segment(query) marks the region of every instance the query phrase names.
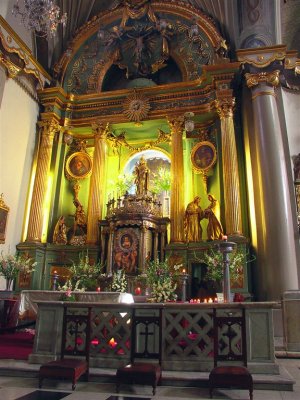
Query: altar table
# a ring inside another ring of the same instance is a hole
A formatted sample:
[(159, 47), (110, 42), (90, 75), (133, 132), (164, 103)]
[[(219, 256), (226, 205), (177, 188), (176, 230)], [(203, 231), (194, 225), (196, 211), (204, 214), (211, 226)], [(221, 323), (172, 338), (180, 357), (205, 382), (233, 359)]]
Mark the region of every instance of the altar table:
[[(61, 297), (64, 292), (60, 291), (32, 290), (23, 290), (21, 293), (19, 312), (20, 319), (35, 319), (37, 315), (38, 309), (37, 302), (40, 301), (59, 301)], [(73, 292), (76, 298), (76, 301), (83, 302), (99, 302), (103, 304), (112, 303), (123, 303), (130, 304), (134, 302), (133, 296), (129, 293), (107, 292)]]

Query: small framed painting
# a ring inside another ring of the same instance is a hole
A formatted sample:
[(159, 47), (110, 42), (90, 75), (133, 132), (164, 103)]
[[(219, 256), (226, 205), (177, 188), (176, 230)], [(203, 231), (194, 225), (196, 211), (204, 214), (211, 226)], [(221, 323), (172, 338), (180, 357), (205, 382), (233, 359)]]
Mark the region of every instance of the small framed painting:
[(3, 194), (1, 194), (0, 197), (0, 243), (5, 243), (5, 239), (6, 233), (7, 223), (9, 211), (9, 208), (5, 203), (3, 199)]
[(216, 163), (217, 157), (217, 153), (214, 144), (208, 141), (203, 141), (198, 143), (193, 147), (193, 148), (191, 152), (191, 160), (193, 167), (193, 169), (197, 172), (202, 173), (207, 171)]
[(92, 160), (88, 153), (82, 152), (76, 152), (71, 155), (68, 158), (66, 162), (66, 169), (67, 173), (71, 178), (76, 179), (83, 179), (85, 178), (91, 173), (92, 169)]

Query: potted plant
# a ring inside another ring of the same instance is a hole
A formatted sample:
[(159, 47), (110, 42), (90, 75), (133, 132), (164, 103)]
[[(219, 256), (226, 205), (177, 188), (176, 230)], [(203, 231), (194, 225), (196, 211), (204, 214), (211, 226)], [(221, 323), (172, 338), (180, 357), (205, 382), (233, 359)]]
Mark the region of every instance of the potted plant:
[(19, 275), (22, 271), (24, 278), (28, 274), (34, 273), (34, 268), (37, 263), (32, 261), (33, 259), (22, 254), (22, 255), (16, 253), (15, 255), (7, 254), (6, 255), (1, 252), (0, 263), (0, 275), (4, 277), (6, 281), (6, 290), (11, 290), (12, 285), (14, 281)]

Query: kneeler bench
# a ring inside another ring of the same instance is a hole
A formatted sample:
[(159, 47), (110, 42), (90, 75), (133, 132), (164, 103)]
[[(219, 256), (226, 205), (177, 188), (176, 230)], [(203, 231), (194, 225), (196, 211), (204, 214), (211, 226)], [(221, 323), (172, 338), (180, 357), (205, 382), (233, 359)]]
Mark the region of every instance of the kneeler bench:
[[(247, 389), (249, 392), (250, 400), (253, 400), (253, 380), (252, 376), (247, 368), (247, 354), (246, 337), (245, 314), (245, 309), (242, 310), (242, 316), (236, 316), (231, 312), (226, 315), (217, 316), (217, 312), (215, 308), (213, 311), (214, 331), (214, 367), (209, 375), (209, 386), (210, 398), (213, 398), (213, 388), (230, 388)], [(244, 365), (236, 365), (232, 362), (240, 362)], [(221, 361), (227, 365), (217, 365)]]
[[(39, 388), (41, 388), (44, 379), (64, 379), (72, 382), (72, 390), (75, 390), (78, 379), (85, 374), (88, 381), (89, 378), (89, 357), (90, 335), (90, 322), (91, 308), (88, 309), (88, 313), (84, 315), (78, 315), (68, 314), (67, 307), (66, 305), (64, 309), (61, 358), (58, 360), (51, 361), (40, 366), (39, 373)], [(70, 355), (71, 357), (65, 359), (65, 355)]]
[[(161, 383), (162, 370), (161, 365), (162, 338), (161, 333), (162, 313), (159, 309), (159, 315), (155, 316), (143, 316), (137, 315), (136, 310), (133, 310), (132, 321), (132, 331), (130, 347), (131, 351), (131, 363), (117, 369), (116, 376), (116, 390), (118, 394), (121, 383), (122, 384), (152, 385), (153, 391), (153, 395), (155, 395), (157, 385)], [(155, 343), (155, 332), (158, 332), (157, 338), (159, 342)]]

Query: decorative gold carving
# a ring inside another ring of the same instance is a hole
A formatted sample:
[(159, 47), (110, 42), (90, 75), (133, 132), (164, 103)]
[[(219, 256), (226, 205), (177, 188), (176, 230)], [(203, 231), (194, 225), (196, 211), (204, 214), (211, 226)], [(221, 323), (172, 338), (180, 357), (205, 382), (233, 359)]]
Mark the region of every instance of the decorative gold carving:
[(233, 113), (235, 104), (235, 98), (225, 98), (221, 99), (215, 100), (214, 105), (221, 120), (222, 119), (231, 117), (233, 117)]
[(134, 91), (134, 93), (128, 96), (126, 100), (124, 102), (124, 108), (123, 106), (124, 113), (129, 120), (132, 121), (138, 122), (146, 118), (150, 109), (150, 105), (149, 100), (142, 94), (144, 93)]
[[(14, 67), (21, 68), (26, 77), (33, 76), (37, 79), (41, 88), (43, 88), (46, 82), (50, 83), (51, 77), (36, 60), (33, 56), (30, 50), (26, 45), (14, 31), (0, 14), (0, 41), (5, 51), (5, 52), (17, 54), (21, 62), (24, 66), (23, 67), (17, 66), (13, 63)], [(9, 71), (10, 72), (9, 77), (14, 78), (17, 74), (11, 69), (15, 69), (10, 66)], [(6, 61), (9, 62), (8, 57), (5, 56)]]
[(107, 135), (107, 139), (111, 144), (114, 154), (118, 153), (119, 148), (123, 146), (132, 151), (137, 152), (138, 152), (156, 147), (160, 144), (163, 143), (167, 143), (171, 140), (171, 136), (170, 133), (165, 132), (160, 129), (158, 129), (158, 138), (154, 141), (150, 141), (144, 145), (142, 146), (136, 147), (129, 144), (126, 140), (125, 136), (126, 132), (125, 131), (116, 136), (112, 133), (108, 133)]
[(245, 75), (247, 87), (251, 88), (258, 85), (260, 83), (266, 83), (274, 87), (278, 86), (279, 82), (279, 76), (280, 72), (279, 70), (275, 70), (271, 72), (262, 72), (255, 74), (246, 73)]
[(276, 93), (275, 95), (274, 91), (270, 91), (272, 90), (268, 91), (261, 91), (251, 96), (252, 100), (256, 99), (258, 97), (263, 96), (267, 96), (267, 95), (271, 96), (276, 97)]
[(22, 69), (22, 68), (16, 65), (12, 62), (0, 51), (0, 64), (1, 64), (5, 67), (7, 72), (7, 76), (10, 78), (14, 78), (19, 74)]

